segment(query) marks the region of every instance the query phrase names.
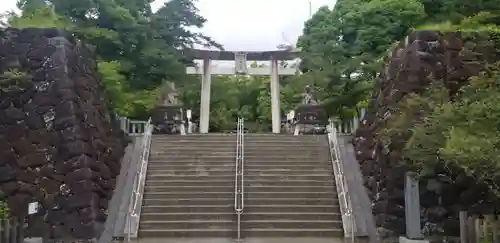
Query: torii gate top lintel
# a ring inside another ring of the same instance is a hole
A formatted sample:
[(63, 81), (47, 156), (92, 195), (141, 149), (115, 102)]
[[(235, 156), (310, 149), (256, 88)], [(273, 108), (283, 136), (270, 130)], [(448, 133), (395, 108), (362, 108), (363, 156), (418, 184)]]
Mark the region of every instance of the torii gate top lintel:
[[(192, 49), (183, 50), (184, 55), (197, 59), (203, 60), (202, 68), (192, 67), (186, 67), (186, 74), (198, 74), (202, 76), (200, 111), (200, 133), (208, 133), (209, 124), (211, 75), (263, 75), (270, 76), (271, 103), (272, 123), (272, 129), (273, 133), (280, 133), (281, 127), (279, 80), (279, 75), (294, 75), (298, 72), (296, 68), (290, 68), (279, 66), (279, 60), (290, 60), (296, 58), (297, 50), (280, 50), (260, 52), (241, 52), (219, 51)], [(248, 67), (247, 62), (248, 61), (270, 61), (272, 65), (265, 67)], [(235, 61), (235, 67), (227, 67), (210, 65), (212, 60), (223, 61)]]
[(205, 59), (227, 61), (233, 61), (236, 59), (235, 54), (238, 53), (242, 53), (246, 54), (246, 61), (267, 61), (272, 59), (277, 60), (292, 60), (296, 58), (298, 51), (296, 50), (284, 50), (262, 51), (222, 51), (212, 50), (190, 49), (186, 49), (182, 51), (185, 55), (193, 57), (196, 60), (201, 60)]

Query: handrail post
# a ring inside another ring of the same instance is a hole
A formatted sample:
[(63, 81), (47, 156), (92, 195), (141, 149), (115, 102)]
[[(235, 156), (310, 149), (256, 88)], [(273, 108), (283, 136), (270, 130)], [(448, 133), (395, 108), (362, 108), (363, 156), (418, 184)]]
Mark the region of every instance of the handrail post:
[(237, 218), (237, 241), (241, 240), (241, 218), (243, 213), (244, 207), (244, 127), (242, 118), (238, 118), (237, 124), (236, 141), (236, 148), (235, 171), (235, 192), (234, 205), (235, 211)]

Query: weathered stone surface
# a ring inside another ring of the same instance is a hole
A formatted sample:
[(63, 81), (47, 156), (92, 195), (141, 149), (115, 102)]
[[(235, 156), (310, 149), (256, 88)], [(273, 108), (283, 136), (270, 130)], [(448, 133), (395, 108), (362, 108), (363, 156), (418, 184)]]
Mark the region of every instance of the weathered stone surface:
[[(500, 43), (492, 43), (486, 35), (463, 35), (459, 33), (442, 34), (436, 31), (419, 31), (412, 34), (395, 48), (385, 60), (386, 65), (377, 78), (370, 106), (356, 134), (354, 143), (366, 186), (373, 203), (373, 210), (379, 232), (385, 236), (405, 234), (404, 211), (404, 175), (408, 169), (401, 153), (408, 138), (407, 133), (392, 137), (388, 146), (375, 135), (385, 127), (385, 122), (393, 113), (398, 103), (407, 95), (413, 93), (420, 94), (433, 82), (442, 82), (452, 95), (465, 84), (470, 76), (475, 76), (486, 63), (500, 60)], [(487, 187), (476, 182), (458, 168), (446, 168), (436, 167), (432, 177), (420, 178), (420, 196), (422, 227), (424, 233), (433, 234), (445, 230), (447, 235), (459, 235), (458, 211), (466, 209), (470, 212), (487, 214), (499, 209), (500, 201), (490, 194)], [(415, 119), (419, 118), (417, 113)]]
[[(55, 29), (6, 29), (0, 36), (0, 195), (4, 196), (13, 215), (24, 213), (29, 202), (37, 201), (44, 207), (35, 217), (30, 219), (31, 232), (44, 234), (43, 236), (54, 239), (92, 239), (99, 235), (106, 217), (107, 203), (112, 195), (125, 145), (123, 134), (113, 121), (110, 114), (96, 75), (96, 64), (89, 52), (75, 41), (71, 35)], [(8, 76), (14, 72), (21, 77), (17, 82)]]

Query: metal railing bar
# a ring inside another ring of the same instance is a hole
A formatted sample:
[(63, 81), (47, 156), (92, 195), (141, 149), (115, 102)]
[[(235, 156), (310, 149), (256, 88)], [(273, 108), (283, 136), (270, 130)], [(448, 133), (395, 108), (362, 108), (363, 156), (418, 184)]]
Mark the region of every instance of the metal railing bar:
[(144, 126), (144, 132), (142, 146), (142, 150), (139, 167), (137, 170), (134, 180), (134, 186), (133, 190), (131, 203), (129, 207), (128, 226), (127, 238), (129, 242), (132, 237), (137, 237), (137, 233), (139, 225), (139, 220), (142, 203), (143, 192), (144, 190), (145, 179), (147, 168), (150, 150), (152, 133), (153, 127), (152, 128), (151, 117)]
[(352, 209), (352, 205), (349, 197), (349, 193), (348, 188), (346, 184), (346, 179), (344, 176), (344, 170), (340, 155), (340, 150), (337, 137), (338, 135), (336, 127), (334, 123), (330, 122), (329, 126), (330, 128), (329, 134), (330, 152), (332, 167), (335, 172), (336, 185), (340, 187), (340, 193), (339, 193), (342, 198), (342, 202), (345, 208), (343, 213), (345, 217), (350, 219), (351, 227), (351, 241), (354, 242), (355, 240), (355, 224)]
[(237, 240), (241, 240), (241, 218), (243, 213), (244, 207), (244, 178), (243, 180), (244, 172), (243, 164), (244, 156), (244, 127), (243, 122), (244, 122), (242, 118), (238, 118), (237, 124), (236, 139), (236, 147), (235, 170), (235, 199), (234, 205), (235, 211), (237, 218)]

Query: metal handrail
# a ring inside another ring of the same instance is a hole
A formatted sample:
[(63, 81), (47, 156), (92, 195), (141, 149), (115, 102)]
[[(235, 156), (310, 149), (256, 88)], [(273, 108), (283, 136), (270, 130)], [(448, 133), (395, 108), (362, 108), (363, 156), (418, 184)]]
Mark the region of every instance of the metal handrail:
[(237, 240), (241, 240), (241, 218), (243, 214), (244, 208), (244, 122), (243, 118), (238, 118), (237, 125), (236, 142), (235, 177), (235, 190), (234, 207), (237, 218)]
[[(134, 177), (134, 185), (129, 207), (128, 222), (128, 231), (127, 236), (129, 242), (131, 237), (137, 234), (131, 232), (137, 232), (139, 224), (140, 210), (142, 199), (146, 173), (150, 150), (152, 134), (153, 127), (150, 119), (146, 123), (144, 127), (144, 131), (143, 140), (141, 145), (142, 151), (139, 164)], [(133, 224), (132, 220), (135, 220), (135, 224)]]
[(329, 126), (330, 127), (328, 135), (329, 136), (330, 150), (330, 155), (331, 159), (332, 167), (335, 173), (335, 178), (337, 186), (340, 190), (339, 194), (343, 198), (342, 202), (344, 206), (344, 212), (342, 212), (346, 218), (350, 219), (351, 227), (351, 241), (354, 242), (355, 240), (355, 220), (352, 208), (352, 204), (348, 195), (349, 195), (346, 178), (344, 176), (344, 169), (343, 164), (341, 160), (340, 154), (340, 150), (337, 137), (337, 130), (333, 122), (331, 120)]

